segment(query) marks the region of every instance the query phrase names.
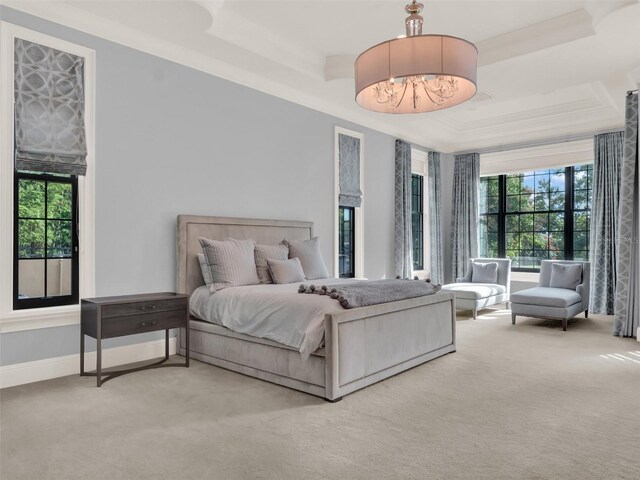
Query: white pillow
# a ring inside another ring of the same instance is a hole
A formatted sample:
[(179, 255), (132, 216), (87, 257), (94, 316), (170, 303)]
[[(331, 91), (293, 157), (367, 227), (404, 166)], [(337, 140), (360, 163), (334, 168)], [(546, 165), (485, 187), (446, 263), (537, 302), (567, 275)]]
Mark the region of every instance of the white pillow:
[(573, 290), (575, 291), (578, 284), (580, 284), (582, 273), (582, 264), (564, 264), (554, 263), (552, 266), (550, 278), (549, 287), (554, 288), (563, 288)]
[(482, 263), (478, 263), (472, 262), (472, 283), (482, 283), (495, 284), (497, 283), (498, 269), (498, 265), (496, 262)]
[(204, 281), (207, 286), (211, 285), (213, 282), (213, 278), (210, 267), (207, 262), (204, 254), (200, 253), (197, 255), (199, 262), (202, 274)]
[(207, 263), (210, 267), (213, 281), (211, 288), (212, 293), (222, 288), (231, 286), (250, 285), (258, 284), (259, 280), (257, 274), (254, 256), (255, 241), (251, 240), (243, 240), (229, 239), (221, 241), (199, 238)]
[(304, 273), (300, 262), (298, 258), (293, 258), (286, 260), (272, 260), (270, 259), (266, 260), (273, 282), (277, 284), (286, 284), (305, 281)]
[(266, 260), (287, 260), (288, 258), (289, 250), (287, 246), (281, 243), (277, 245), (255, 245), (255, 262), (257, 270), (257, 273), (260, 283), (265, 284), (269, 284), (273, 283), (269, 271), (269, 267)]
[(286, 239), (281, 242), (289, 247), (289, 258), (298, 258), (302, 266), (304, 273), (306, 279), (311, 280), (313, 279), (328, 278), (329, 274), (320, 251), (319, 238), (314, 236), (312, 239), (301, 241), (287, 241)]

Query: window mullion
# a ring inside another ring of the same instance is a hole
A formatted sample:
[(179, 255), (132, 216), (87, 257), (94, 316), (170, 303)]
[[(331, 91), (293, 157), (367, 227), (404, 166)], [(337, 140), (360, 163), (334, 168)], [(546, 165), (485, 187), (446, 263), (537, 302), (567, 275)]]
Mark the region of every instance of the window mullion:
[(49, 252), (48, 245), (48, 219), (47, 221), (48, 213), (48, 191), (49, 181), (44, 181), (45, 186), (44, 191), (45, 196), (44, 201), (44, 298), (48, 298), (48, 284), (47, 286), (48, 278), (48, 256)]
[(574, 227), (573, 214), (573, 203), (574, 191), (573, 187), (574, 183), (574, 167), (565, 167), (565, 188), (564, 223), (564, 244), (565, 246), (564, 259), (573, 259), (574, 246), (573, 243), (573, 231)]
[(506, 214), (505, 216), (506, 208), (506, 175), (499, 175), (499, 194), (498, 217), (498, 257), (502, 258), (506, 258)]

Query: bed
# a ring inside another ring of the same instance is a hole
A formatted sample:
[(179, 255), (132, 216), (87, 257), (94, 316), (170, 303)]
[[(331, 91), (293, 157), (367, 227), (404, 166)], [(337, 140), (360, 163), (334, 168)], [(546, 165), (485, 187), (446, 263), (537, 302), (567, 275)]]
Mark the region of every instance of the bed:
[[(178, 333), (178, 353), (184, 356), (186, 345), (190, 346), (191, 358), (337, 402), (345, 395), (425, 362), (455, 351), (455, 297), (453, 293), (442, 291), (431, 295), (362, 308), (344, 309), (338, 307), (324, 316), (324, 344), (305, 358), (296, 349), (269, 339), (251, 336), (190, 316), (190, 336), (188, 344), (182, 331)], [(263, 244), (277, 244), (284, 238), (291, 240), (305, 240), (313, 237), (313, 226), (311, 222), (184, 215), (179, 215), (177, 221), (177, 292), (190, 295), (204, 284), (197, 256), (201, 252), (198, 237), (221, 240), (228, 238), (251, 239)]]

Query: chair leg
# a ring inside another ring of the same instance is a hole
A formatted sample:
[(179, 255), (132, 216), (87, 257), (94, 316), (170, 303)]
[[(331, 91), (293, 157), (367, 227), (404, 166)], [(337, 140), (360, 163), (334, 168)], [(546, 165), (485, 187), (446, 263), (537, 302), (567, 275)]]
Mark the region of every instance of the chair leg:
[(563, 331), (566, 331), (567, 329), (568, 319), (563, 319), (562, 322)]
[(476, 319), (477, 317), (477, 309), (473, 309), (472, 311), (472, 315), (473, 319)]
[(588, 310), (589, 309), (585, 310), (585, 318), (589, 318), (588, 315)]
[(514, 313), (512, 313), (512, 325), (515, 325), (516, 321), (516, 314)]

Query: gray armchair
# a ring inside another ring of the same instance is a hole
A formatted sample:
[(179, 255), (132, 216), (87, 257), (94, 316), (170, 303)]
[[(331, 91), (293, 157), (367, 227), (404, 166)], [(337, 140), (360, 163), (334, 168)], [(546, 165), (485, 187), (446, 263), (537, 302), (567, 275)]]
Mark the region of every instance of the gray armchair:
[[(538, 287), (522, 290), (511, 295), (512, 324), (515, 325), (516, 315), (531, 317), (557, 319), (562, 320), (563, 331), (566, 331), (569, 319), (584, 311), (585, 318), (588, 318), (590, 279), (590, 262), (570, 261), (556, 261), (546, 260), (541, 262), (541, 266)], [(551, 274), (554, 263), (567, 265), (576, 264), (581, 265), (581, 278), (575, 289), (550, 287)]]
[[(453, 292), (456, 297), (456, 308), (460, 309), (471, 310), (474, 320), (477, 316), (477, 310), (481, 308), (498, 304), (509, 301), (510, 289), (510, 280), (511, 260), (500, 258), (477, 258), (468, 260), (466, 272), (465, 276), (456, 279), (456, 283), (444, 285), (441, 289)], [(495, 283), (486, 283), (473, 278), (473, 263), (482, 264), (497, 263), (497, 279)]]

